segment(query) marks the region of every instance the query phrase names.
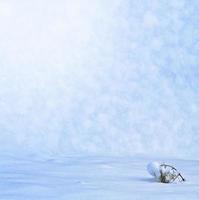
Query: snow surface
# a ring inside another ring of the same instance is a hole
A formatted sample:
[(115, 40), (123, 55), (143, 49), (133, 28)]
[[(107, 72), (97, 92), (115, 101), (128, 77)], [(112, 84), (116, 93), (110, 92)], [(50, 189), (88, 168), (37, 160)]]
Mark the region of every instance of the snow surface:
[(137, 157), (113, 157), (70, 155), (63, 157), (52, 157), (47, 159), (43, 157), (24, 157), (19, 158), (7, 155), (0, 155), (0, 199), (7, 200), (53, 200), (92, 200), (96, 199), (103, 200), (144, 200), (148, 199), (155, 200), (163, 199), (164, 200), (175, 199), (179, 200), (198, 199), (199, 195), (199, 161), (179, 160), (172, 160), (164, 159), (165, 162), (175, 165), (186, 178), (187, 182), (176, 184), (168, 184), (158, 183), (147, 173), (146, 166), (151, 158)]
[(149, 173), (150, 174), (158, 179), (159, 179), (160, 175), (161, 177), (160, 168), (160, 163), (156, 162), (158, 161), (155, 161), (148, 163), (147, 168), (147, 170)]

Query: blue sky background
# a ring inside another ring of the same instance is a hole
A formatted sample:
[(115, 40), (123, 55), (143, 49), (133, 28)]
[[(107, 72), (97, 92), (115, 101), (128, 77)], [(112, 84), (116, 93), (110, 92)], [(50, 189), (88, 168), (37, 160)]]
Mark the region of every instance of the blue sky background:
[(108, 0), (68, 0), (64, 1), (40, 0), (29, 1), (1, 0), (0, 5), (0, 117), (0, 148), (1, 152), (48, 154), (82, 153), (112, 155), (130, 155), (139, 154), (173, 156), (197, 159), (199, 152), (199, 77), (199, 5), (197, 0)]

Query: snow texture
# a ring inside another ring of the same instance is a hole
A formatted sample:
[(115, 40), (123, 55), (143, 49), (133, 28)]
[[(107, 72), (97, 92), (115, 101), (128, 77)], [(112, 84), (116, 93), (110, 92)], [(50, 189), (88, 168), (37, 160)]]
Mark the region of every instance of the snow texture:
[(199, 161), (171, 160), (163, 160), (172, 164), (181, 170), (182, 174), (186, 177), (187, 181), (183, 183), (174, 184), (176, 183), (166, 184), (156, 182), (148, 173), (146, 169), (147, 162), (151, 159), (140, 157), (100, 157), (76, 155), (70, 155), (62, 157), (47, 158), (43, 157), (38, 158), (32, 157), (28, 158), (22, 157), (6, 156), (0, 156), (0, 199), (7, 200), (81, 200), (130, 200), (134, 199), (139, 200), (154, 200), (158, 199), (165, 200), (173, 199), (178, 200), (197, 200), (199, 195)]
[(161, 175), (160, 170), (160, 163), (159, 163), (155, 161), (156, 162), (152, 161), (154, 162), (150, 162), (147, 166), (147, 170), (149, 173), (151, 175), (158, 179), (159, 179)]
[[(199, 198), (199, 163), (198, 159), (199, 151), (199, 43), (199, 4), (197, 0), (74, 0), (0, 0), (0, 153), (0, 199), (5, 200), (117, 200), (173, 199), (180, 200), (189, 199), (194, 200)], [(187, 182), (178, 184), (167, 184), (157, 183), (148, 173), (146, 169), (147, 162), (166, 157), (163, 162), (173, 164), (185, 177)]]
[(198, 40), (199, 30), (199, 5), (197, 0), (100, 0), (41, 0), (18, 0), (0, 0), (0, 7), (0, 120), (0, 149), (1, 153), (40, 155), (61, 155), (72, 153), (78, 153), (98, 155), (130, 155), (143, 154), (150, 155), (157, 154), (176, 157), (197, 159), (199, 152), (199, 66), (199, 44)]

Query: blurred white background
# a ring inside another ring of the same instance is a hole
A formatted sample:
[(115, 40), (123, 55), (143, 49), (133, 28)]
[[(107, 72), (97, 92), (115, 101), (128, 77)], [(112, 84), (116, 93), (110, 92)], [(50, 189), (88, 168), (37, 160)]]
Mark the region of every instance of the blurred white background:
[(109, 155), (133, 155), (137, 154), (173, 156), (187, 158), (197, 158), (199, 151), (199, 137), (198, 133), (199, 127), (199, 39), (199, 17), (198, 13), (199, 5), (197, 0), (142, 0), (138, 1), (126, 0), (60, 0), (56, 1), (50, 0), (0, 0), (0, 151), (13, 153), (56, 154), (79, 153)]

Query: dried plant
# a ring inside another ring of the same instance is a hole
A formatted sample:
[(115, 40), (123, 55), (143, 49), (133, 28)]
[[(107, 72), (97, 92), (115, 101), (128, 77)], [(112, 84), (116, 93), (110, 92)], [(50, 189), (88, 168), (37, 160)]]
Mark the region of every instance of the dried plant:
[(186, 181), (185, 180), (185, 178), (180, 174), (176, 168), (170, 165), (165, 164), (161, 164), (160, 167), (160, 174), (159, 181), (163, 183), (171, 183), (177, 180), (180, 182)]

